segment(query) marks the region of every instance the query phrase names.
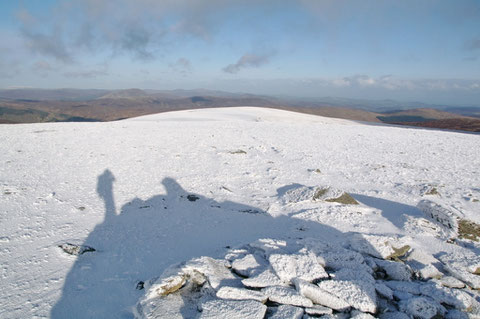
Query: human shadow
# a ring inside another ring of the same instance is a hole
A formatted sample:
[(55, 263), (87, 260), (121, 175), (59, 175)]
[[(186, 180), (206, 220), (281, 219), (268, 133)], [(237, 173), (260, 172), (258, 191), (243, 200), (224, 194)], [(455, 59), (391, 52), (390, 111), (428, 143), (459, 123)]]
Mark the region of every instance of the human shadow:
[(382, 216), (388, 220), (399, 229), (403, 229), (407, 222), (409, 216), (418, 218), (423, 217), (422, 213), (417, 207), (379, 198), (357, 194), (351, 194), (355, 199), (368, 206), (381, 210)]
[(116, 209), (113, 189), (115, 177), (109, 170), (105, 170), (98, 178), (97, 193), (103, 199), (105, 206), (105, 219), (94, 228), (82, 244), (93, 248), (97, 251), (83, 254), (77, 257), (65, 280), (60, 300), (56, 303), (51, 312), (51, 318), (133, 318), (132, 308), (143, 293), (138, 283), (160, 275), (167, 267), (178, 262), (205, 255), (215, 258), (223, 257), (227, 247), (233, 247), (249, 243), (261, 238), (297, 239), (309, 237), (314, 237), (331, 242), (341, 242), (346, 240), (346, 234), (330, 226), (285, 215), (274, 217), (258, 208), (230, 201), (219, 201), (194, 193), (187, 192), (172, 178), (163, 179), (162, 184), (165, 189), (165, 194), (156, 195), (146, 200), (135, 198), (122, 206), (119, 214)]

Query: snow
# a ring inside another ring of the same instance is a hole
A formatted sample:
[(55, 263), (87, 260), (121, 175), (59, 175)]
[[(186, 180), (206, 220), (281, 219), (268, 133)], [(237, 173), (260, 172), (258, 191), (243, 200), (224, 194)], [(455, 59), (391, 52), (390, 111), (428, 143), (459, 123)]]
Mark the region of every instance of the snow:
[(269, 261), (272, 267), (279, 278), (288, 284), (292, 279), (297, 278), (309, 281), (329, 277), (322, 266), (318, 261), (316, 255), (309, 253), (307, 254), (270, 254)]
[(268, 297), (264, 294), (260, 292), (252, 290), (246, 289), (241, 288), (229, 287), (224, 286), (219, 289), (216, 294), (217, 298), (227, 299), (242, 300), (249, 299), (259, 301), (263, 303), (267, 301)]
[(198, 319), (217, 318), (248, 319), (263, 319), (266, 311), (267, 307), (261, 303), (257, 301), (249, 300), (240, 301), (222, 300), (212, 300), (202, 304), (202, 312)]
[(295, 289), (287, 287), (279, 286), (272, 286), (261, 289), (261, 292), (267, 295), (269, 300), (275, 302), (282, 304), (305, 307), (309, 307), (313, 306), (312, 301), (300, 295)]
[[(269, 109), (244, 107), (173, 112), (108, 123), (60, 123), (0, 125), (0, 273), (1, 279), (0, 318), (68, 317), (131, 318), (135, 315), (153, 318), (161, 313), (171, 317), (207, 315), (216, 303), (234, 312), (249, 304), (260, 313), (266, 308), (260, 302), (217, 299), (216, 292), (220, 289), (279, 286), (276, 270), (269, 262), (272, 255), (293, 256), (297, 276), (307, 275), (298, 288), (301, 294), (316, 298), (335, 297), (311, 282), (315, 276), (339, 273), (339, 280), (352, 283), (350, 269), (361, 269), (365, 285), (368, 272), (378, 284), (382, 269), (369, 271), (381, 260), (366, 257), (387, 258), (396, 250), (407, 245), (427, 258), (408, 256), (405, 262), (416, 273), (432, 264), (444, 275), (449, 274), (473, 288), (479, 288), (478, 275), (471, 273), (478, 267), (479, 243), (457, 238), (454, 245), (445, 241), (443, 226), (427, 218), (417, 206), (420, 201), (427, 199), (453, 212), (462, 212), (461, 217), (479, 223), (479, 203), (470, 198), (480, 198), (480, 176), (480, 135), (424, 129), (365, 124)], [(361, 205), (347, 205), (319, 200), (285, 200), (286, 191), (301, 187), (311, 190), (326, 188), (351, 194)], [(228, 267), (248, 254), (254, 255), (260, 267), (246, 268), (249, 278), (238, 277)], [(178, 276), (171, 292), (164, 296), (148, 295), (153, 286), (169, 276)], [(96, 249), (79, 255), (70, 255), (57, 246), (66, 243)], [(426, 195), (424, 190), (434, 184), (441, 196)], [(478, 298), (478, 292), (467, 287), (459, 289), (472, 298)], [(337, 308), (348, 312), (349, 304), (344, 301)], [(145, 282), (145, 290), (136, 289), (139, 282)], [(315, 266), (314, 272), (304, 268), (306, 264)], [(388, 301), (389, 307), (398, 308), (394, 301)], [(341, 312), (337, 316), (349, 317), (351, 313)], [(202, 314), (196, 309), (199, 303), (204, 308)], [(234, 254), (232, 247), (245, 249)], [(282, 279), (296, 280), (284, 273)], [(224, 260), (230, 251), (232, 259)], [(426, 272), (423, 277), (436, 276)]]
[(271, 309), (271, 313), (274, 313), (271, 315), (267, 317), (270, 319), (300, 319), (303, 317), (304, 311), (302, 308), (288, 305), (281, 305), (277, 307), (268, 308)]

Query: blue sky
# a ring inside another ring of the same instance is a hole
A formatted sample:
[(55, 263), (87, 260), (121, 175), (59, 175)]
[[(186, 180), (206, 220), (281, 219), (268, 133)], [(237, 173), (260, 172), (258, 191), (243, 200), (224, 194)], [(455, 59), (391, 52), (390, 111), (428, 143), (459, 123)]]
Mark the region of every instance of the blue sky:
[(333, 96), (355, 98), (408, 100), (439, 104), (480, 105), (480, 0), (404, 0), (400, 1), (378, 0), (349, 1), (337, 0), (258, 0), (135, 0), (28, 0), (20, 1), (0, 0), (0, 84), (0, 88), (19, 87), (57, 88), (61, 87), (118, 89), (134, 87), (148, 89), (202, 88), (262, 94), (314, 97)]

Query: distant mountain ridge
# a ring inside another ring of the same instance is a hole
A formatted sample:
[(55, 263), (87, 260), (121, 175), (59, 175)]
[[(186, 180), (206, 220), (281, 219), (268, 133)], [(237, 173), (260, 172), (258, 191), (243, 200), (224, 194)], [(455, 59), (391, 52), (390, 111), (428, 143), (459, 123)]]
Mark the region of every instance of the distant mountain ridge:
[[(266, 96), (201, 89), (191, 90), (145, 90), (133, 88), (120, 90), (44, 89), (14, 89), (0, 90), (0, 122), (5, 123), (24, 123), (70, 121), (110, 121), (151, 114), (179, 110), (218, 107), (255, 106), (282, 109), (316, 115), (360, 121), (456, 129), (480, 132), (480, 107), (470, 107), (456, 108), (450, 107), (434, 108), (421, 104), (404, 110), (397, 101), (365, 101), (339, 98), (311, 99), (280, 98)], [(381, 102), (385, 102), (385, 107), (381, 107)]]

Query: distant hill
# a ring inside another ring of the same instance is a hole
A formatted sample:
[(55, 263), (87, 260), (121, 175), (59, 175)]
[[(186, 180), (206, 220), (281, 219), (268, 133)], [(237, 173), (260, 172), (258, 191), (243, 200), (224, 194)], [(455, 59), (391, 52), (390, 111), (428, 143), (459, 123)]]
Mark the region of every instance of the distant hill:
[[(134, 88), (122, 90), (95, 90), (61, 89), (52, 90), (38, 89), (18, 89), (0, 90), (0, 123), (24, 123), (70, 121), (110, 121), (157, 113), (180, 110), (219, 107), (254, 106), (282, 109), (321, 116), (359, 121), (431, 127), (460, 130), (477, 131), (480, 126), (480, 108), (471, 107), (465, 108), (451, 108), (437, 109), (425, 107), (405, 109), (399, 106), (397, 102), (388, 100), (384, 102), (391, 107), (379, 112), (381, 100), (362, 109), (360, 100), (339, 99), (329, 98), (329, 103), (310, 100), (289, 98), (285, 99), (265, 96), (200, 89), (196, 90), (143, 90)], [(331, 105), (344, 101), (345, 105)], [(393, 105), (398, 108), (392, 110)]]

